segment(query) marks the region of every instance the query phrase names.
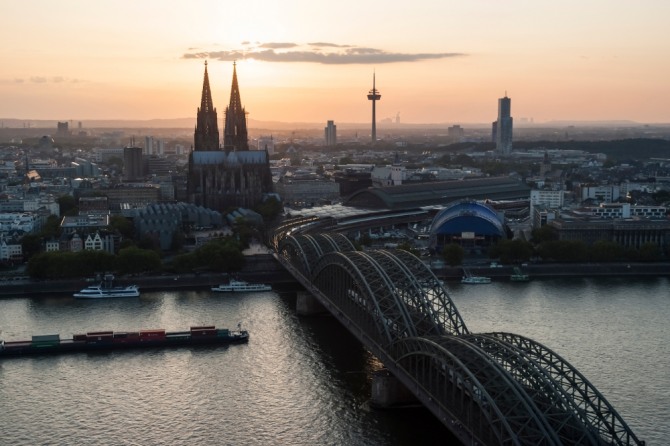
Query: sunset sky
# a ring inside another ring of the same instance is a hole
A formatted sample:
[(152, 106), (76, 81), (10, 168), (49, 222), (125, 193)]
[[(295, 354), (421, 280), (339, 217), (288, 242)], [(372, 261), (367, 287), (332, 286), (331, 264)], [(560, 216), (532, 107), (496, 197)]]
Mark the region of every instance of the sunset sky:
[(377, 119), (400, 117), (402, 123), (486, 123), (496, 119), (497, 99), (508, 92), (515, 121), (533, 118), (536, 123), (554, 120), (631, 120), (647, 123), (670, 123), (670, 0), (553, 0), (425, 0), (403, 1), (350, 0), (329, 1), (301, 0), (213, 0), (209, 1), (139, 0), (1, 0), (0, 5), (0, 119), (141, 119), (194, 117), (199, 105), (205, 59), (208, 63), (214, 103), (221, 118), (229, 97), (233, 63), (236, 59), (242, 101), (252, 120), (293, 122), (364, 122), (370, 120), (370, 105), (366, 98), (374, 70), (382, 97), (377, 107)]

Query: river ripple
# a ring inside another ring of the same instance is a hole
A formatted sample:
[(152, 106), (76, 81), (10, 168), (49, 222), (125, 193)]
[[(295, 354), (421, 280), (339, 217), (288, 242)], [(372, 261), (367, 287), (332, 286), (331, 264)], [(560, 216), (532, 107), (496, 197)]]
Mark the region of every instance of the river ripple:
[[(217, 347), (115, 352), (12, 359), (0, 362), (0, 411), (2, 415), (0, 444), (23, 445), (183, 445), (196, 443), (231, 445), (406, 445), (451, 443), (447, 432), (426, 411), (389, 412), (368, 410), (369, 375), (380, 366), (334, 319), (325, 316), (302, 318), (295, 316), (294, 299), (274, 293), (230, 295), (183, 291), (144, 293), (140, 299), (92, 301), (77, 300), (67, 297), (0, 299), (0, 327), (3, 339), (23, 339), (35, 334), (60, 333), (64, 338), (75, 332), (152, 328), (183, 329), (195, 324), (234, 328), (240, 321), (252, 334), (248, 344)], [(667, 278), (641, 279), (559, 279), (517, 283), (497, 282), (481, 286), (446, 285), (471, 332), (508, 331), (533, 338), (560, 354), (578, 369), (602, 392), (646, 444), (663, 444), (670, 436), (670, 423), (666, 408), (670, 407), (670, 332), (666, 324), (670, 316), (670, 295)]]

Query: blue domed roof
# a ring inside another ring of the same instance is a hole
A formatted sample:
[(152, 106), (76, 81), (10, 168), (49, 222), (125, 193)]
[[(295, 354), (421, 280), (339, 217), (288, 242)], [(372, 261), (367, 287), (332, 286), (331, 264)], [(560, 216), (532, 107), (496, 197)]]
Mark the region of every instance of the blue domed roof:
[(473, 232), (477, 235), (504, 237), (505, 233), (503, 223), (497, 215), (494, 210), (481, 203), (470, 201), (461, 201), (450, 206), (442, 210), (434, 217), (431, 227), (431, 236), (439, 234), (460, 234), (464, 232)]

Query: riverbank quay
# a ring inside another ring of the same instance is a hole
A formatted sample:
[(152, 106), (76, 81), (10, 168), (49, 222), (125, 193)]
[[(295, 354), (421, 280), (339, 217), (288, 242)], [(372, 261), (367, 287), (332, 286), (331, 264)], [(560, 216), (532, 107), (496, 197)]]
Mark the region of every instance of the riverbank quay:
[[(492, 268), (489, 264), (483, 265), (470, 265), (464, 266), (471, 275), (489, 277), (495, 280), (505, 281), (510, 279), (515, 267), (532, 279), (591, 277), (651, 277), (670, 276), (670, 262), (656, 262), (654, 263), (606, 263), (602, 264), (586, 263), (565, 264), (551, 263), (531, 263), (523, 265), (498, 265)], [(124, 276), (117, 277), (120, 285), (137, 284), (141, 291), (193, 290), (208, 289), (228, 281), (230, 275), (225, 273), (203, 272), (199, 273), (152, 275)], [(250, 282), (269, 283), (277, 291), (294, 291), (302, 288), (299, 284), (281, 265), (271, 254), (258, 254), (248, 256), (244, 269), (234, 274), (236, 278)], [(81, 278), (75, 279), (37, 281), (24, 278), (17, 281), (12, 280), (0, 283), (0, 297), (14, 297), (24, 295), (33, 296), (63, 294), (72, 294), (91, 284), (90, 279)], [(448, 281), (460, 281), (465, 274), (463, 266), (432, 268), (438, 278)]]
[[(498, 280), (509, 280), (511, 275), (515, 273), (515, 268), (519, 269), (523, 274), (528, 274), (530, 278), (557, 278), (562, 277), (566, 278), (579, 277), (647, 277), (670, 276), (670, 262), (656, 262), (652, 263), (578, 263), (570, 264), (548, 263), (532, 263), (521, 265), (499, 265), (495, 267), (479, 265), (464, 266), (472, 276), (483, 276)], [(447, 280), (460, 280), (466, 274), (463, 266), (457, 267), (446, 267), (433, 270), (438, 277)]]
[[(242, 270), (231, 275), (224, 273), (207, 272), (176, 274), (117, 276), (118, 285), (137, 285), (141, 291), (190, 290), (209, 289), (214, 286), (227, 282), (231, 276), (250, 282), (270, 283), (274, 288), (291, 290), (295, 288), (297, 284), (295, 280), (279, 263), (271, 254), (259, 254), (246, 257), (246, 265)], [(72, 294), (92, 284), (92, 278), (85, 278), (38, 281), (23, 277), (19, 280), (11, 280), (0, 283), (0, 298), (4, 297), (53, 295), (58, 294)]]

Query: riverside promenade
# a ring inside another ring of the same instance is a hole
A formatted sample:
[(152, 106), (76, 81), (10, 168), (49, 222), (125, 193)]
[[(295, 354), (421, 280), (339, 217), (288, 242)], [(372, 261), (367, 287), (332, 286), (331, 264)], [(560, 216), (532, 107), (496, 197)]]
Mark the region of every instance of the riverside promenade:
[[(554, 263), (529, 263), (524, 266), (514, 265), (500, 265), (496, 267), (474, 265), (465, 267), (473, 275), (484, 276), (502, 280), (508, 279), (514, 272), (515, 267), (519, 268), (523, 274), (528, 274), (531, 278), (582, 277), (617, 277), (621, 276), (636, 277), (670, 276), (670, 262), (638, 263), (628, 263), (618, 262), (616, 263), (572, 263), (568, 264)], [(448, 280), (459, 280), (463, 275), (463, 267), (446, 267), (433, 270), (438, 277)]]
[[(151, 275), (117, 276), (116, 281), (118, 285), (137, 285), (141, 291), (156, 291), (178, 289), (207, 289), (225, 282), (231, 277), (252, 282), (270, 283), (278, 289), (291, 289), (298, 285), (290, 275), (274, 258), (271, 254), (255, 254), (246, 257), (246, 264), (243, 270), (232, 274), (209, 272), (178, 274), (170, 274), (166, 273)], [(19, 280), (9, 280), (0, 282), (0, 297), (14, 297), (22, 295), (37, 296), (42, 295), (71, 294), (97, 282), (92, 278), (85, 278), (54, 280), (33, 280), (25, 278)]]
[[(495, 267), (480, 265), (471, 265), (466, 267), (472, 275), (491, 277), (494, 280), (509, 280), (516, 267), (533, 279), (584, 277), (651, 277), (670, 276), (670, 262), (658, 262), (654, 263), (606, 263), (602, 264), (582, 263), (568, 264), (546, 263), (530, 263), (525, 266), (513, 265), (504, 265)], [(156, 291), (176, 289), (207, 289), (228, 281), (230, 275), (225, 273), (204, 272), (200, 273), (123, 276), (116, 277), (120, 285), (137, 284), (141, 291)], [(301, 287), (270, 253), (255, 253), (247, 256), (244, 269), (233, 274), (235, 278), (252, 282), (268, 283), (278, 290), (294, 291)], [(40, 295), (71, 294), (93, 283), (90, 278), (36, 281), (27, 279), (0, 281), (0, 298), (27, 295), (33, 296)], [(465, 273), (463, 267), (450, 267), (432, 268), (438, 278), (448, 281), (459, 281)]]

